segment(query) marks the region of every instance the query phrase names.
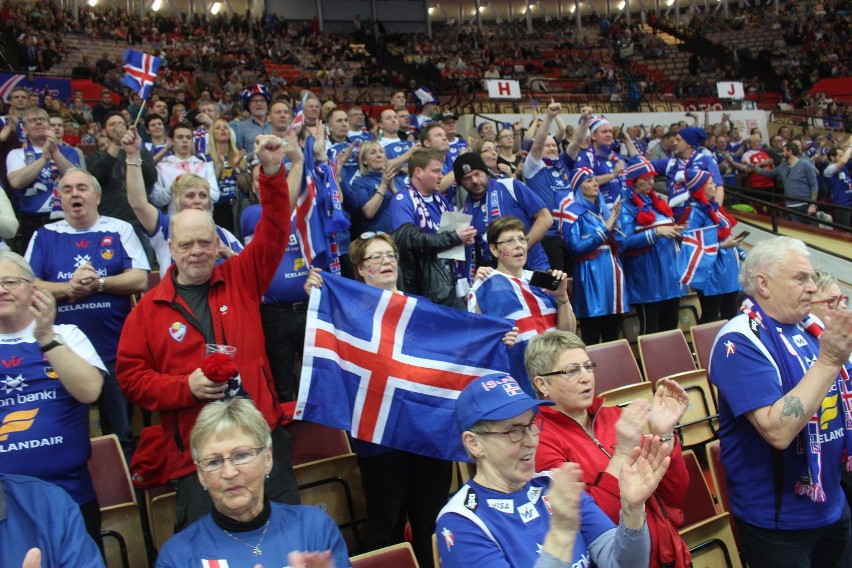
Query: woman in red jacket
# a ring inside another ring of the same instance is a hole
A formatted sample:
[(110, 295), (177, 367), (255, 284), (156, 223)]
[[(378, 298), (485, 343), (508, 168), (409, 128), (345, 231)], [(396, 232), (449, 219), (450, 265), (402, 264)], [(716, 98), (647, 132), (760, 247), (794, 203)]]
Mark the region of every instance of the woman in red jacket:
[(557, 405), (539, 408), (544, 424), (536, 457), (536, 471), (556, 470), (563, 462), (575, 462), (581, 466), (588, 492), (605, 513), (617, 523), (621, 502), (618, 480), (619, 470), (633, 447), (641, 444), (646, 427), (662, 441), (672, 445), (671, 464), (657, 490), (646, 502), (646, 512), (652, 547), (650, 568), (668, 567), (687, 568), (691, 562), (690, 550), (677, 531), (683, 519), (682, 511), (671, 507), (685, 498), (689, 480), (679, 444), (672, 432), (688, 406), (688, 397), (684, 389), (674, 381), (660, 380), (652, 404), (644, 400), (635, 401), (625, 408), (602, 407), (603, 400), (594, 396), (594, 375), (595, 363), (590, 360), (581, 339), (570, 332), (550, 331), (532, 339), (526, 353), (526, 368), (540, 399), (553, 400)]

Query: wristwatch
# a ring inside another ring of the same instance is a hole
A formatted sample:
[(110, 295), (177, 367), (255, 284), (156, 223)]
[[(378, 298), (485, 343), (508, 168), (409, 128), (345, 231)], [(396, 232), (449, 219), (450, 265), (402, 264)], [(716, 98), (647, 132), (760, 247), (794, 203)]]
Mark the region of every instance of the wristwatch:
[(63, 338), (58, 334), (54, 334), (52, 341), (47, 344), (43, 346), (39, 346), (39, 348), (42, 353), (46, 353), (54, 348), (65, 344)]
[(99, 277), (98, 280), (98, 286), (97, 290), (98, 292), (102, 292), (104, 291), (105, 283), (105, 278), (103, 277)]

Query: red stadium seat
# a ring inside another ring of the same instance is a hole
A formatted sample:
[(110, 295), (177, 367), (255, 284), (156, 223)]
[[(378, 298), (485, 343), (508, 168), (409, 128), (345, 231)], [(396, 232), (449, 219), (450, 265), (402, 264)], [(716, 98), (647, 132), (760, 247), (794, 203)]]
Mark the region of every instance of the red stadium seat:
[(692, 343), (698, 360), (699, 368), (708, 369), (711, 354), (711, 350), (716, 336), (727, 320), (726, 320), (691, 326), (690, 331), (692, 338)]
[(398, 544), (356, 556), (351, 558), (352, 568), (420, 568), (414, 555), (413, 550), (408, 542)]
[(625, 338), (619, 340), (588, 346), (587, 351), (589, 357), (597, 366), (595, 373), (595, 386), (596, 392), (604, 392), (618, 387), (642, 382), (643, 378), (638, 365), (629, 344)]
[(696, 369), (695, 362), (682, 331), (676, 329), (657, 333), (639, 336), (638, 341), (639, 352), (645, 377), (648, 381), (655, 382), (662, 377)]

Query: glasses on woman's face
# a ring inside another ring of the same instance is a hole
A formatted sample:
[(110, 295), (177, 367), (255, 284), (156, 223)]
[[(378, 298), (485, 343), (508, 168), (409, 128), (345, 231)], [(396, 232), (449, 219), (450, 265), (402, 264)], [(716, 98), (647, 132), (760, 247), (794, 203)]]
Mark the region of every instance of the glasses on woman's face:
[(527, 430), (534, 437), (538, 437), (543, 427), (543, 418), (540, 416), (535, 416), (531, 422), (525, 425), (518, 425), (501, 432), (488, 431), (476, 432), (480, 435), (505, 436), (512, 443), (518, 443), (523, 440)]
[(392, 251), (388, 251), (383, 253), (379, 252), (368, 256), (363, 260), (371, 264), (380, 264), (387, 260), (390, 262), (398, 262), (399, 258), (399, 253)]
[(205, 472), (212, 472), (220, 470), (224, 465), (226, 461), (230, 461), (233, 467), (240, 466), (248, 464), (256, 458), (265, 448), (261, 447), (259, 448), (237, 449), (227, 457), (216, 457), (200, 460), (196, 462), (198, 468)]
[(16, 290), (20, 288), (23, 282), (31, 283), (32, 281), (22, 277), (7, 277), (0, 280), (0, 286), (3, 290), (10, 291)]
[(849, 305), (849, 296), (834, 296), (819, 300), (812, 300), (810, 304), (825, 304), (831, 310), (837, 309), (842, 303), (844, 307)]
[(560, 375), (564, 375), (569, 380), (573, 380), (579, 377), (581, 371), (585, 371), (588, 374), (592, 374), (596, 368), (597, 364), (591, 361), (587, 361), (581, 365), (574, 365), (567, 368), (543, 374), (541, 377), (546, 377)]
[(525, 236), (514, 236), (508, 238), (501, 241), (498, 241), (494, 244), (498, 245), (505, 244), (510, 246), (514, 246), (517, 244), (527, 245), (529, 239)]

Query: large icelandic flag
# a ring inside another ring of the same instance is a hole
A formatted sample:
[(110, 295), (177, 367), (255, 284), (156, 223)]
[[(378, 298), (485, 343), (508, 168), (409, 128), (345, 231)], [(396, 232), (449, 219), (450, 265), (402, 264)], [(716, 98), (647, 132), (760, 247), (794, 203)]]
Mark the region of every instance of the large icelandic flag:
[(507, 349), (500, 339), (513, 325), (505, 319), (469, 313), (437, 305), (425, 300), (386, 291), (340, 277), (326, 275), (321, 289), (313, 289), (309, 303), (300, 389), (295, 412), (296, 418), (350, 431), (355, 438), (407, 451), (448, 460), (467, 460), (455, 421), (455, 403), (461, 390), (472, 380), (490, 373), (508, 372)]
[(133, 50), (126, 50), (124, 53), (124, 62), (123, 67), (125, 71), (125, 75), (122, 80), (122, 83), (128, 86), (144, 100), (147, 100), (150, 96), (151, 90), (157, 79), (157, 72), (162, 62), (162, 59), (145, 53)]
[(699, 287), (707, 278), (714, 263), (719, 250), (717, 225), (690, 230), (683, 233), (680, 251), (677, 257), (677, 272), (680, 276), (680, 282), (685, 285)]

